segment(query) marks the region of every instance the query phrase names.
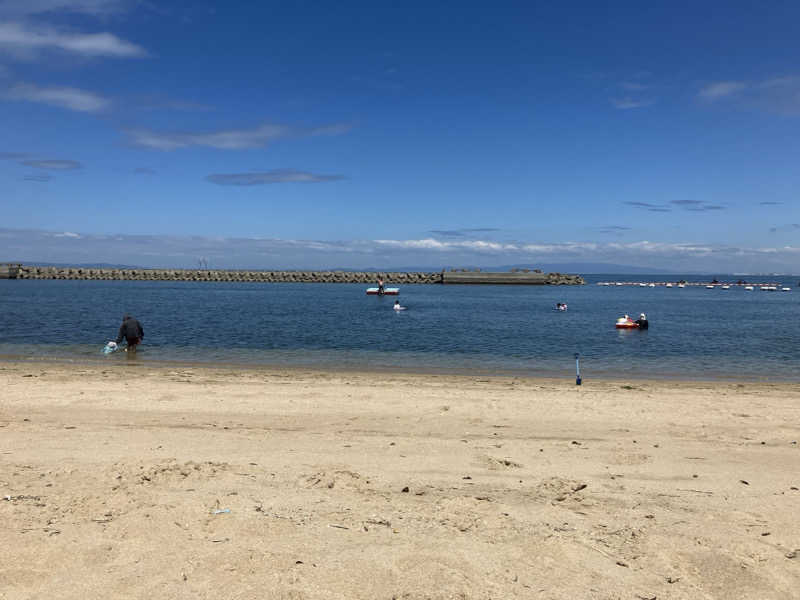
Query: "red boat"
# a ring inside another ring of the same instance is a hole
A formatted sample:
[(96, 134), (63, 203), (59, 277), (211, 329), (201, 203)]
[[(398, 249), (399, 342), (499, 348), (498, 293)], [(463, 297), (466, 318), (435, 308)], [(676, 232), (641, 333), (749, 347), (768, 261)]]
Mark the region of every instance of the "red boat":
[[(399, 295), (399, 288), (384, 288), (383, 295)], [(378, 287), (370, 287), (372, 288), (367, 288), (366, 293), (368, 295), (380, 295)]]
[(636, 322), (628, 318), (621, 317), (616, 321), (615, 327), (619, 329), (632, 329), (639, 328), (639, 324)]

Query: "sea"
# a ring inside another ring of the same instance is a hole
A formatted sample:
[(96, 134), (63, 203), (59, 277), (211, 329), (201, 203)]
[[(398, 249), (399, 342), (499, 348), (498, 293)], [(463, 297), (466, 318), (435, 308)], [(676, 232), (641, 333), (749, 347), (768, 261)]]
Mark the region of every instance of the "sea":
[[(398, 298), (407, 310), (393, 311), (394, 296), (366, 296), (364, 284), (217, 283), (205, 282), (31, 280), (0, 280), (0, 361), (95, 361), (106, 364), (196, 364), (481, 374), (575, 378), (577, 353), (583, 381), (593, 378), (666, 378), (700, 380), (800, 381), (800, 289), (797, 276), (716, 276), (721, 281), (751, 280), (791, 287), (789, 292), (746, 291), (741, 287), (707, 289), (703, 286), (671, 287), (599, 286), (598, 281), (620, 282), (711, 281), (711, 275), (589, 275), (585, 286), (403, 285)], [(138, 353), (101, 354), (106, 342), (115, 338), (123, 313), (133, 314), (144, 326), (145, 337)], [(635, 318), (643, 311), (648, 315), (649, 330), (616, 330), (615, 320), (626, 313)], [(566, 313), (554, 310), (557, 302), (568, 303)]]

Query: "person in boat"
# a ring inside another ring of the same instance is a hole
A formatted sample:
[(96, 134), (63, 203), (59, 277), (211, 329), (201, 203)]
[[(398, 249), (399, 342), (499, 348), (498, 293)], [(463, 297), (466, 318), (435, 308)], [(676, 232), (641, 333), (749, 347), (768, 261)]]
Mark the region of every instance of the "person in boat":
[(139, 321), (128, 314), (124, 314), (122, 322), (115, 342), (118, 346), (125, 338), (127, 345), (126, 351), (135, 352), (138, 345), (143, 340), (144, 334), (143, 329)]
[(648, 329), (649, 325), (649, 323), (645, 313), (641, 313), (639, 317), (635, 322), (639, 327), (639, 329)]
[(378, 286), (378, 295), (384, 295), (385, 291), (384, 284), (384, 282), (380, 277), (377, 284)]

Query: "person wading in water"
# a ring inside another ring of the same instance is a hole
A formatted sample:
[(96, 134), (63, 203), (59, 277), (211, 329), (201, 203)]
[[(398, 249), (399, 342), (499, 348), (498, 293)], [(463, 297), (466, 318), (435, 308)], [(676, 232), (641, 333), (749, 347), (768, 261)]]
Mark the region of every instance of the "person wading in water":
[(138, 320), (127, 314), (125, 314), (122, 321), (116, 341), (117, 344), (121, 343), (123, 338), (126, 340), (127, 346), (126, 350), (135, 352), (138, 344), (143, 340), (144, 334), (142, 326)]

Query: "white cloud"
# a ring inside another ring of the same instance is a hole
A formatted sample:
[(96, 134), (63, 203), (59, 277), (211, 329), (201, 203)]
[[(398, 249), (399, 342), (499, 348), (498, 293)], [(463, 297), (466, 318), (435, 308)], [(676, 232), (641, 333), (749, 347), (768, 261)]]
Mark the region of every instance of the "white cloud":
[(337, 135), (349, 131), (350, 125), (336, 124), (315, 128), (300, 129), (283, 125), (263, 124), (249, 129), (232, 129), (204, 132), (161, 132), (145, 129), (135, 129), (126, 131), (132, 143), (137, 146), (166, 151), (189, 147), (208, 147), (228, 150), (249, 149), (262, 147), (278, 139), (290, 137), (303, 137), (325, 135)]
[(19, 58), (33, 58), (43, 51), (52, 50), (88, 57), (138, 58), (147, 56), (147, 52), (141, 47), (107, 32), (99, 33), (85, 33), (63, 32), (49, 27), (32, 28), (25, 24), (9, 22), (11, 23), (0, 23), (0, 47)]
[(610, 101), (612, 105), (616, 108), (624, 110), (645, 107), (654, 104), (654, 100), (644, 99), (635, 99), (628, 96), (623, 98), (611, 98)]
[(19, 101), (26, 101), (45, 104), (80, 112), (98, 112), (107, 109), (110, 105), (110, 101), (92, 92), (69, 87), (58, 87), (44, 88), (30, 84), (20, 83), (10, 88), (3, 96), (7, 99)]
[(770, 113), (788, 116), (795, 116), (800, 115), (800, 75), (789, 75), (788, 76), (774, 77), (760, 81), (745, 82), (741, 81), (724, 81), (710, 84), (700, 90), (698, 97), (709, 102), (715, 102), (721, 100), (730, 100), (736, 106), (740, 108), (761, 110)]
[(272, 141), (288, 135), (290, 129), (286, 126), (265, 124), (251, 129), (235, 129), (212, 132), (159, 132), (143, 129), (131, 130), (127, 131), (133, 144), (159, 150), (171, 150), (193, 146), (210, 147), (220, 149), (246, 149), (260, 147)]
[(103, 17), (123, 12), (133, 3), (128, 0), (4, 0), (0, 5), (0, 16), (11, 17), (20, 17), (61, 12), (65, 13), (84, 14), (99, 17)]
[(573, 242), (551, 243), (538, 241), (506, 243), (478, 240), (395, 239), (342, 241), (263, 238), (234, 238), (201, 236), (121, 235), (100, 235), (62, 231), (0, 229), (0, 235), (7, 247), (15, 247), (15, 254), (7, 259), (25, 262), (93, 263), (100, 255), (108, 262), (167, 268), (196, 266), (198, 257), (207, 257), (215, 268), (300, 268), (365, 267), (394, 268), (405, 265), (425, 265), (436, 270), (449, 263), (490, 267), (504, 264), (568, 262), (624, 264), (673, 269), (677, 272), (790, 272), (795, 270), (800, 253), (799, 246), (740, 247), (688, 242), (677, 243), (642, 241), (630, 242)]
[(707, 85), (700, 90), (698, 94), (699, 97), (709, 101), (712, 101), (730, 96), (747, 88), (749, 86), (745, 83), (740, 81), (722, 81), (713, 83)]

